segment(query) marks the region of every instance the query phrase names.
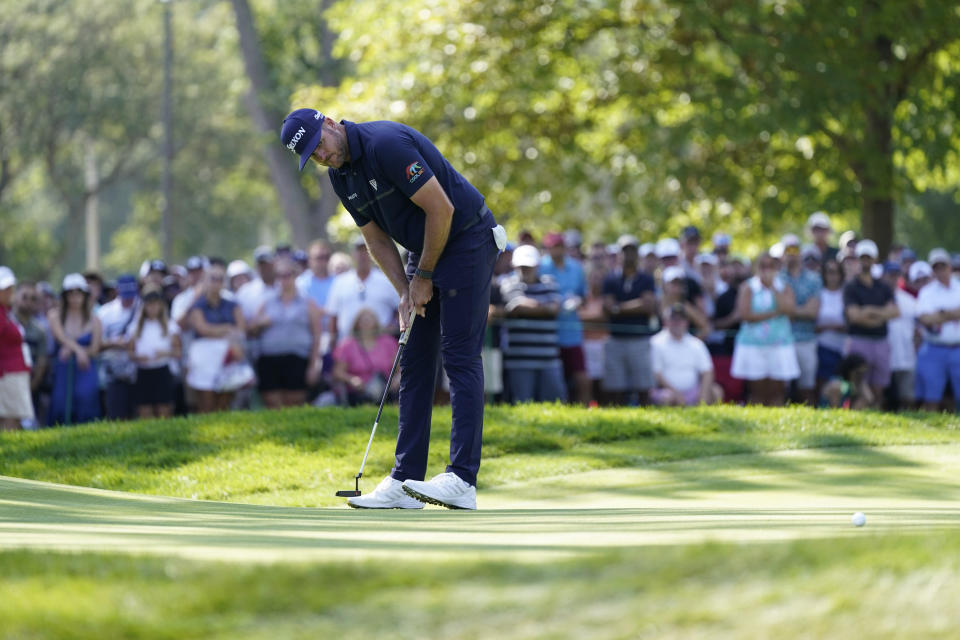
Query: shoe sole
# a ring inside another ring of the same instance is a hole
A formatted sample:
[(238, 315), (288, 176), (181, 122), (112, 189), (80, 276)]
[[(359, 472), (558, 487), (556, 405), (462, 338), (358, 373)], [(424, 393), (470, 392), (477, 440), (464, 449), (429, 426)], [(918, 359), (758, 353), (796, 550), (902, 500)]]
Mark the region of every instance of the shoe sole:
[(476, 510), (476, 507), (465, 507), (446, 503), (427, 495), (419, 492), (405, 485), (402, 486), (403, 491), (416, 500), (453, 510)]
[(373, 507), (357, 505), (348, 502), (348, 506), (355, 509), (376, 510), (416, 510), (423, 509), (423, 505), (418, 506), (414, 507), (402, 507), (398, 506), (392, 507)]

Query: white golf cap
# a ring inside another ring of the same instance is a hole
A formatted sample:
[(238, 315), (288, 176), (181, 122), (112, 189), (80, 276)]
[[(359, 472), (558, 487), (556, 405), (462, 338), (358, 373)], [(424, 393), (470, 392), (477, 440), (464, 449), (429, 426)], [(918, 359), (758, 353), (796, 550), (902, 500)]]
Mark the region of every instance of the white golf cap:
[(64, 277), (62, 285), (63, 291), (80, 290), (85, 292), (89, 291), (89, 285), (81, 273), (71, 273)]
[(651, 255), (656, 255), (656, 244), (647, 242), (649, 243), (643, 243), (639, 248), (639, 256), (644, 257)]
[(225, 275), (229, 279), (239, 275), (252, 275), (253, 272), (251, 267), (243, 260), (237, 259), (229, 263)]
[(932, 268), (929, 263), (921, 260), (913, 263), (908, 272), (908, 277), (911, 282), (917, 281), (922, 278), (932, 278), (934, 275)]
[(932, 267), (939, 263), (945, 263), (949, 266), (952, 262), (949, 252), (942, 248), (935, 248), (929, 252), (927, 263)]
[(816, 228), (823, 228), (828, 230), (832, 230), (832, 224), (828, 215), (822, 211), (817, 211), (810, 215), (807, 222), (807, 227), (811, 229)]
[(783, 242), (778, 242), (771, 246), (768, 252), (771, 257), (778, 260), (782, 259), (784, 255), (784, 250), (785, 248)]
[(663, 270), (662, 277), (664, 284), (676, 280), (686, 278), (686, 273), (684, 269), (678, 265), (674, 265)]
[(800, 247), (801, 243), (799, 238), (797, 235), (790, 233), (783, 235), (780, 242), (785, 247), (795, 246), (796, 247)]
[(658, 258), (673, 257), (679, 256), (681, 251), (680, 245), (677, 239), (673, 238), (664, 238), (659, 240), (656, 246), (656, 254)]
[(624, 234), (619, 237), (617, 241), (617, 245), (621, 250), (628, 246), (639, 247), (639, 241), (635, 235), (629, 234)]
[(709, 253), (699, 253), (695, 259), (695, 263), (699, 265), (702, 264), (707, 264), (715, 266), (719, 264), (719, 259), (715, 254)]
[(876, 259), (879, 257), (879, 251), (875, 242), (869, 239), (864, 239), (857, 242), (855, 250), (855, 254), (857, 258), (867, 256)]
[(511, 263), (513, 267), (537, 267), (540, 262), (540, 253), (537, 248), (531, 245), (521, 245), (516, 247), (512, 255)]
[(16, 283), (16, 278), (13, 271), (8, 267), (4, 266), (0, 266), (0, 290), (4, 290), (15, 285)]

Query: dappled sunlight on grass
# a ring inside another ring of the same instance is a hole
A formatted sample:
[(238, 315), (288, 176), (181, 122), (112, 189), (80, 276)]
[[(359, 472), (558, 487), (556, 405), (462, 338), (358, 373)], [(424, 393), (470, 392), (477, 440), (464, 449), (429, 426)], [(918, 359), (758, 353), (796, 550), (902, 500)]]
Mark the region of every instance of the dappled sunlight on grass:
[[(350, 484), (359, 464), (372, 425), (373, 407), (223, 413), (160, 421), (95, 424), (66, 429), (0, 434), (0, 474), (87, 486), (175, 496), (287, 505), (314, 506), (341, 504), (332, 494)], [(484, 461), (479, 480), (481, 489), (509, 482), (601, 469), (642, 467), (657, 462), (766, 451), (828, 447), (853, 447), (960, 441), (960, 424), (954, 416), (931, 414), (898, 415), (814, 410), (801, 407), (778, 409), (727, 406), (686, 409), (588, 409), (555, 404), (487, 407), (484, 437)], [(395, 407), (387, 407), (373, 444), (363, 482), (370, 488), (392, 468), (397, 415)], [(450, 427), (450, 408), (438, 408), (434, 413), (428, 474), (441, 472), (447, 463)]]

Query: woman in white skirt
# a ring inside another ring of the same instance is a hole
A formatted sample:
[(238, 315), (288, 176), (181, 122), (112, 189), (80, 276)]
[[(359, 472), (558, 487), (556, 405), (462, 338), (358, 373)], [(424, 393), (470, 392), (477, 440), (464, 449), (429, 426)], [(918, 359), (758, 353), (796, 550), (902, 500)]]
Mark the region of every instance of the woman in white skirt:
[(241, 342), (246, 332), (241, 308), (236, 302), (222, 298), (221, 293), (225, 279), (225, 266), (221, 259), (211, 259), (203, 280), (203, 291), (189, 312), (189, 323), (196, 336), (190, 347), (188, 357), (189, 366), (186, 381), (187, 385), (197, 392), (199, 413), (229, 410), (234, 393), (222, 389), (220, 385), (221, 376), (228, 359), (242, 360), (243, 356)]
[(750, 381), (750, 399), (752, 403), (768, 406), (782, 406), (785, 399), (787, 382), (798, 377), (800, 373), (790, 323), (790, 316), (795, 305), (794, 296), (791, 289), (777, 276), (776, 263), (768, 253), (764, 253), (756, 260), (757, 274), (742, 284), (738, 293), (737, 310), (742, 322), (736, 337), (731, 369), (732, 377)]

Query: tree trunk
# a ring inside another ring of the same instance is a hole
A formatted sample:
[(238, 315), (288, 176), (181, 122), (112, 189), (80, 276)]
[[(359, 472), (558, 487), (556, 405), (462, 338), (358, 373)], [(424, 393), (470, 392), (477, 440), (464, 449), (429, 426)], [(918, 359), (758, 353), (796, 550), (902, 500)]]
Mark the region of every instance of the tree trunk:
[[(273, 183), (286, 218), (291, 228), (294, 244), (305, 246), (316, 237), (326, 237), (326, 223), (329, 216), (323, 217), (323, 211), (314, 208), (306, 191), (300, 181), (297, 160), (278, 142), (282, 115), (274, 112), (265, 104), (264, 96), (270, 95), (271, 89), (253, 17), (248, 0), (232, 0), (245, 68), (250, 84), (250, 89), (246, 97), (247, 108), (258, 130), (263, 133), (266, 141), (264, 151)], [(324, 192), (330, 190), (329, 185), (325, 185)]]
[(861, 228), (864, 237), (871, 239), (878, 245), (881, 258), (885, 257), (893, 241), (894, 225), (894, 170), (892, 144), (892, 129), (893, 117), (892, 108), (888, 109), (883, 103), (867, 107), (867, 120), (861, 159), (862, 172), (859, 177), (862, 189)]

